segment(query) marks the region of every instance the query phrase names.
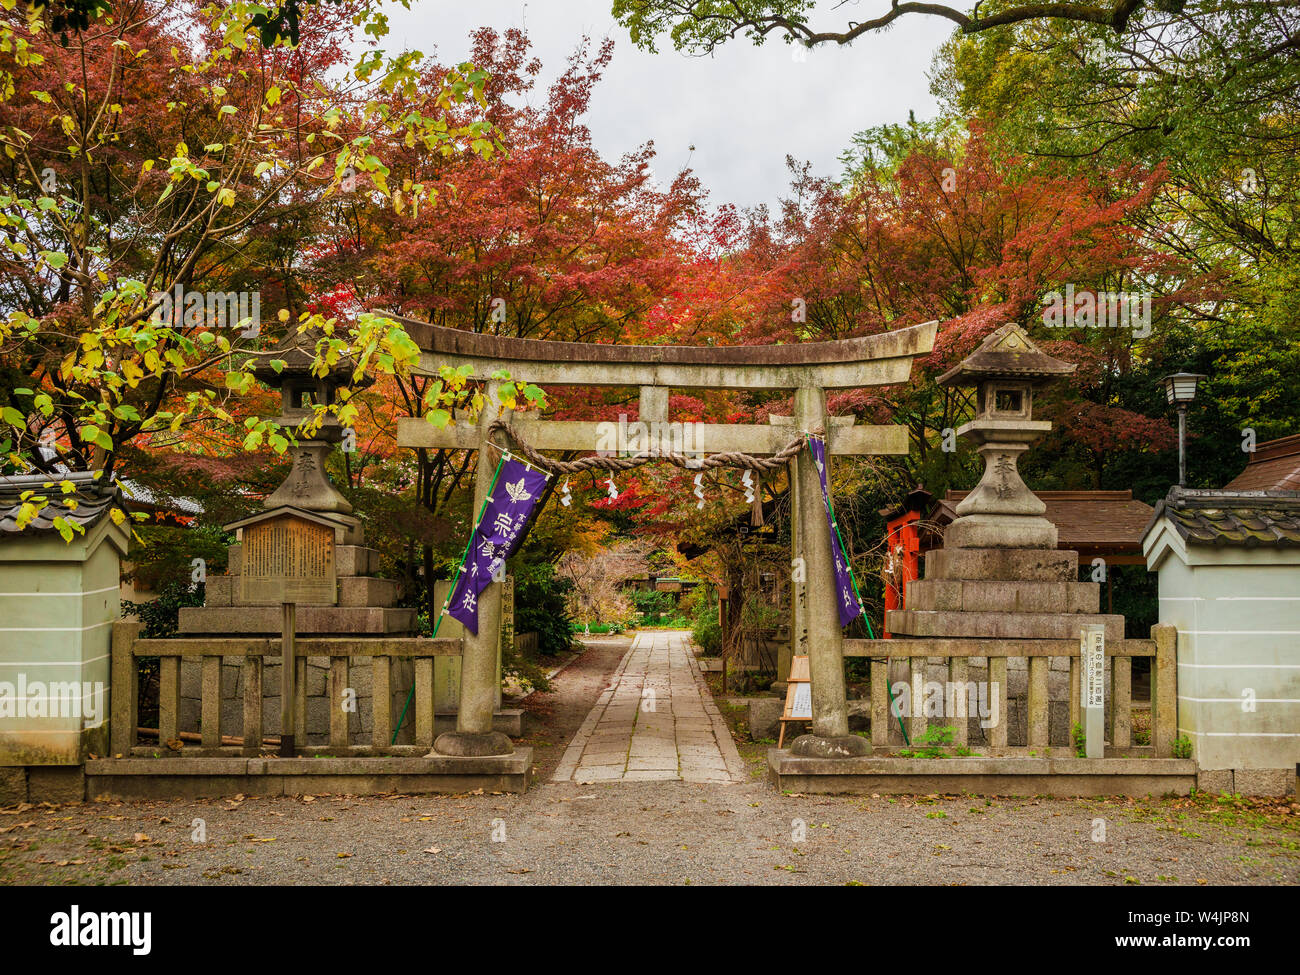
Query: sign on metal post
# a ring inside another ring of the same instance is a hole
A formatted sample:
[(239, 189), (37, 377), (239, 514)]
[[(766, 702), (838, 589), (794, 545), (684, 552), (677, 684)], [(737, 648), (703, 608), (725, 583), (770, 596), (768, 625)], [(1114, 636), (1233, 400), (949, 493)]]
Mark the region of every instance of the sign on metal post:
[(1085, 754), (1087, 758), (1104, 758), (1105, 658), (1105, 624), (1084, 624), (1081, 629), (1081, 712), (1086, 739)]

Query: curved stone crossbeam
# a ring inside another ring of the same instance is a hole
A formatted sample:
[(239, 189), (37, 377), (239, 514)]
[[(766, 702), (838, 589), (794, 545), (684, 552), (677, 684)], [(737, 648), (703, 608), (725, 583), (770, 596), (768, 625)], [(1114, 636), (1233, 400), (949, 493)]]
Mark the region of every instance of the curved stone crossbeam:
[(433, 374), (442, 365), (474, 367), (474, 378), (485, 379), (503, 368), (515, 378), (545, 385), (666, 386), (681, 388), (788, 389), (810, 386), (833, 389), (906, 382), (914, 358), (932, 351), (939, 322), (933, 321), (870, 336), (828, 342), (751, 346), (642, 346), (550, 341), (497, 336), (436, 326), (390, 312), (378, 312), (401, 324), (422, 349), (420, 370)]

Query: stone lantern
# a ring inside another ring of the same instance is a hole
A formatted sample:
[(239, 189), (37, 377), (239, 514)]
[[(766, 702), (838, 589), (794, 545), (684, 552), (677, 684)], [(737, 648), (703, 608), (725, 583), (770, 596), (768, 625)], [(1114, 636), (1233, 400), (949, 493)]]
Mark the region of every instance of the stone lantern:
[(1018, 471), (1018, 457), (1051, 428), (1051, 422), (1031, 418), (1034, 390), (1075, 370), (1075, 365), (1052, 357), (1038, 349), (1019, 326), (1010, 322), (989, 335), (971, 355), (937, 379), (940, 385), (977, 388), (976, 416), (955, 432), (974, 443), (986, 466), (981, 481), (956, 508), (957, 517), (945, 531), (945, 546), (956, 548), (1056, 548), (1057, 528), (1043, 516), (1047, 506), (1026, 487)]
[[(314, 407), (334, 405), (339, 387), (349, 384), (356, 365), (350, 358), (339, 359), (323, 377), (312, 372), (316, 345), (321, 335), (313, 330), (302, 334), (294, 330), (280, 342), (270, 359), (254, 368), (255, 378), (280, 391), (281, 413), (275, 419), (281, 426), (295, 428), (314, 417)], [(332, 486), (325, 473), (325, 462), (331, 451), (344, 438), (344, 430), (334, 415), (327, 414), (317, 430), (292, 448), (293, 468), (283, 484), (264, 501), (267, 510), (287, 505), (312, 511), (350, 514), (353, 506)], [(268, 364), (275, 359), (282, 360), (285, 366), (278, 372)], [(368, 386), (371, 381), (367, 376), (359, 384)]]
[[(293, 465), (284, 482), (262, 502), (261, 509), (223, 527), (237, 536), (229, 551), (228, 574), (207, 576), (204, 606), (180, 608), (177, 627), (183, 635), (234, 636), (281, 633), (282, 651), (299, 635), (374, 637), (415, 633), (417, 610), (398, 606), (400, 583), (377, 576), (381, 553), (366, 545), (362, 521), (326, 476), (326, 459), (345, 434), (336, 417), (329, 415), (318, 428), (287, 449)], [(294, 429), (313, 416), (313, 406), (336, 403), (338, 389), (350, 382), (356, 363), (343, 359), (321, 377), (311, 371), (320, 332), (287, 335), (253, 372), (259, 380), (280, 391), (279, 425)], [(307, 709), (301, 717), (280, 712), (282, 746), (294, 733), (311, 746), (329, 740), (327, 678), (331, 664), (298, 657)], [(274, 685), (273, 668), (280, 667), (281, 701), (294, 700), (298, 679), (292, 668), (268, 659), (266, 681)], [(394, 705), (401, 708), (401, 695), (413, 679), (410, 661), (398, 661), (392, 669)], [(369, 696), (369, 663), (359, 661), (356, 668), (360, 699)], [(243, 711), (240, 700), (223, 700), (223, 719), (237, 724)], [(182, 723), (197, 720), (198, 701), (181, 696)], [(364, 741), (368, 730), (358, 724), (349, 734)], [(268, 364), (275, 358), (285, 363), (278, 372)], [(362, 707), (357, 722), (370, 713)]]

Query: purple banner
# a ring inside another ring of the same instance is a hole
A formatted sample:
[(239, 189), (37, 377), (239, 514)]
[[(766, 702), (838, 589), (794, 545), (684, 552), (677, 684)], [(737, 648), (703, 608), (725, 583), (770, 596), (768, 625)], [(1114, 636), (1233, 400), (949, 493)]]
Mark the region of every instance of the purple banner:
[(865, 612), (857, 595), (849, 569), (849, 564), (842, 547), (829, 495), (826, 471), (825, 442), (819, 438), (809, 437), (808, 441), (810, 450), (818, 471), (828, 522), (837, 591), (837, 602), (841, 627), (845, 626)]
[(523, 542), (531, 517), (545, 490), (547, 475), (510, 456), (505, 456), (497, 472), (495, 482), (476, 528), (463, 566), (451, 593), (447, 613), (476, 635), (478, 631), (477, 598), (495, 578), (504, 579), (504, 562)]

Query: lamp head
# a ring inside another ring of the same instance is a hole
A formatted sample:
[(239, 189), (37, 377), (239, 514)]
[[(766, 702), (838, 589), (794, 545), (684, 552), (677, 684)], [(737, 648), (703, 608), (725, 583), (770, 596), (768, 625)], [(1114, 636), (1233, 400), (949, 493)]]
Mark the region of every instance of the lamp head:
[(1168, 402), (1182, 408), (1194, 400), (1199, 382), (1207, 377), (1201, 374), (1181, 372), (1167, 376), (1162, 380), (1166, 393)]

